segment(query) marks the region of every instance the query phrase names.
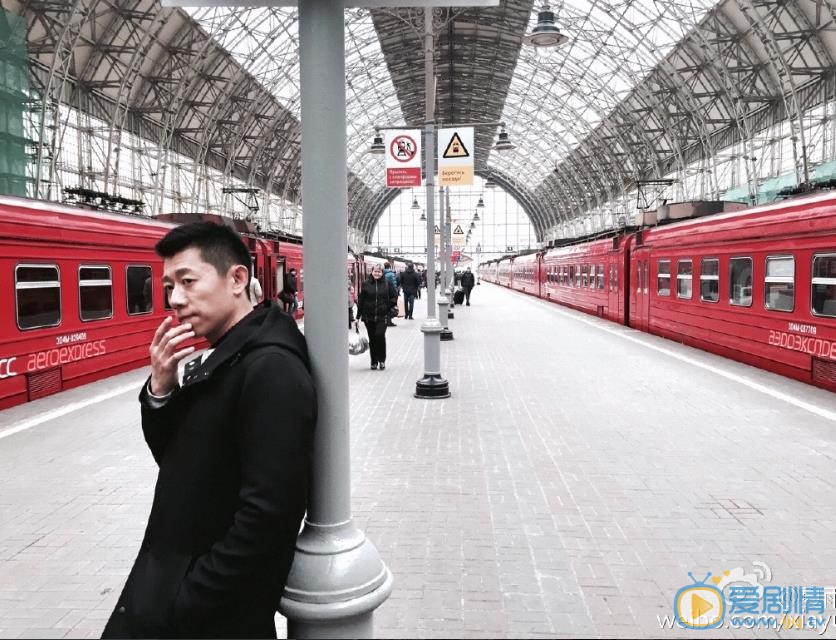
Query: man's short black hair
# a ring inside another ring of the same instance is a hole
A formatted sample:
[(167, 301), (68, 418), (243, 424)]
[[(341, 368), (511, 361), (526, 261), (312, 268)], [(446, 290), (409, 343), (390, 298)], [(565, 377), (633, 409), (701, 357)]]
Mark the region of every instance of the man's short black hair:
[(385, 261), (383, 266), (387, 269), (391, 267), (390, 263), (387, 261)]
[(220, 275), (224, 275), (232, 266), (240, 264), (246, 267), (249, 281), (251, 276), (251, 258), (248, 249), (238, 234), (231, 228), (211, 222), (205, 221), (185, 224), (177, 227), (168, 232), (155, 246), (156, 253), (163, 258), (172, 258), (177, 254), (189, 248), (194, 247), (198, 248), (204, 261), (212, 265)]

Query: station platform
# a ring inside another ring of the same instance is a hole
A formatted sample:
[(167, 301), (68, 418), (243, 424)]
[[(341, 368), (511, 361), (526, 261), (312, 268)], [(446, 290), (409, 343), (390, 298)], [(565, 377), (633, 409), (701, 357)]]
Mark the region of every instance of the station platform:
[[(836, 637), (836, 534), (836, 395), (486, 283), (474, 289), (471, 306), (455, 307), (454, 341), (442, 343), (442, 369), (453, 394), (448, 400), (415, 400), (415, 382), (422, 374), (425, 298), (416, 302), (415, 321), (400, 318), (388, 334), (387, 370), (371, 372), (367, 354), (350, 358), (353, 515), (395, 575), (394, 592), (374, 616), (377, 637), (644, 637), (692, 637), (699, 633), (673, 624), (676, 593), (711, 573), (720, 584), (822, 588), (826, 629), (717, 628), (710, 637)], [(148, 371), (140, 370), (0, 413), (0, 637), (99, 637), (137, 552), (151, 502), (157, 469), (142, 439), (136, 395)]]

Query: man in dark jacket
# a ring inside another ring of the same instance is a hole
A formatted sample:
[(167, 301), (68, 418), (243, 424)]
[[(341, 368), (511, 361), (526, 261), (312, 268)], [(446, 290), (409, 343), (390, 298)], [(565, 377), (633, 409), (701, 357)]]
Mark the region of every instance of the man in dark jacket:
[(466, 305), (470, 307), (470, 295), (475, 283), (475, 279), (470, 267), (467, 267), (466, 271), (461, 275), (461, 285), (463, 289), (465, 295), (466, 301)]
[(279, 295), (280, 300), (282, 301), (286, 312), (293, 315), (298, 307), (297, 296), (297, 281), (295, 268), (290, 268), (288, 272), (284, 277), (283, 288)]
[[(150, 347), (151, 373), (140, 394), (143, 435), (159, 468), (152, 508), (140, 550), (115, 609), (102, 634), (106, 638), (193, 637), (276, 638), (274, 618), (289, 571), (307, 499), (307, 483), (317, 407), (305, 340), (291, 318), (268, 300), (254, 309), (248, 298), (250, 255), (239, 237), (228, 227), (202, 222), (174, 228), (155, 247), (164, 260), (164, 285), (177, 320), (166, 318), (155, 333)], [(179, 385), (178, 364), (195, 350), (187, 344), (194, 338), (206, 338), (211, 347), (197, 363), (189, 363)]]
[(404, 314), (406, 319), (413, 319), (414, 301), (420, 289), (421, 281), (420, 275), (416, 272), (412, 263), (409, 263), (404, 271), (400, 275), (400, 282), (404, 297)]

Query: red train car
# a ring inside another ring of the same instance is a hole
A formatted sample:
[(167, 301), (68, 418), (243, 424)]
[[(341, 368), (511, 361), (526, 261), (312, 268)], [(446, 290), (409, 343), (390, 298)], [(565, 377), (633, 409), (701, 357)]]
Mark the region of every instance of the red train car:
[[(0, 197), (0, 291), (6, 292), (9, 312), (0, 317), (0, 409), (146, 365), (151, 336), (168, 311), (161, 283), (162, 262), (152, 249), (158, 240), (179, 222), (194, 219), (211, 219), (238, 228), (239, 223), (214, 216), (166, 216), (177, 220), (164, 220), (97, 211), (11, 197)], [(293, 266), (302, 274), (302, 246), (258, 237), (246, 229), (238, 229), (251, 252), (253, 273), (259, 278), (266, 298), (274, 299), (280, 290), (286, 264)]]
[(511, 261), (509, 286), (514, 289), (532, 295), (541, 296), (541, 286), (539, 270), (539, 257), (536, 253), (516, 257)]
[(0, 202), (0, 291), (6, 292), (8, 312), (0, 317), (0, 409), (147, 364), (149, 339), (165, 315), (161, 260), (155, 254), (152, 247), (174, 224), (141, 218), (96, 212), (19, 199), (1, 197)]
[[(552, 250), (537, 255), (535, 272), (540, 297), (815, 385), (836, 391), (836, 195), (830, 193), (779, 202), (738, 212), (688, 220)], [(484, 264), (480, 274), (483, 279), (531, 293), (531, 255)]]
[(631, 276), (639, 281), (629, 290), (630, 326), (641, 329), (791, 377), (836, 390), (836, 195), (829, 194), (791, 200), (711, 218), (691, 220), (643, 231), (637, 238), (631, 261)]
[(625, 287), (625, 282), (629, 275), (629, 256), (633, 237), (628, 235), (550, 250), (541, 256), (541, 297), (562, 304), (624, 324), (627, 318), (626, 300), (620, 293)]

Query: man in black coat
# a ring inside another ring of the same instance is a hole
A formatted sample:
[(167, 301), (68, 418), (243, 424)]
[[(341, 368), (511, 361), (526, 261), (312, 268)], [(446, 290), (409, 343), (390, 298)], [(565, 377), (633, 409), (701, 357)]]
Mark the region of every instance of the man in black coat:
[(413, 319), (414, 303), (420, 289), (421, 283), (421, 276), (415, 271), (413, 263), (409, 263), (404, 271), (400, 275), (400, 282), (404, 297), (405, 319)]
[(466, 271), (461, 275), (461, 285), (463, 289), (465, 295), (466, 301), (466, 305), (470, 307), (470, 295), (475, 283), (475, 279), (470, 267), (467, 267)]
[(295, 314), (298, 307), (297, 296), (297, 281), (295, 268), (290, 268), (288, 272), (284, 277), (283, 288), (279, 295), (279, 299), (282, 301), (285, 311), (292, 315)]
[[(155, 248), (164, 259), (164, 284), (178, 322), (166, 317), (150, 344), (151, 374), (140, 394), (143, 433), (159, 470), (151, 512), (139, 553), (116, 607), (102, 634), (106, 638), (195, 637), (276, 638), (274, 618), (294, 554), (295, 542), (305, 510), (313, 433), (318, 411), (305, 341), (292, 319), (269, 301), (253, 309), (248, 297), (250, 255), (234, 230), (211, 223), (197, 223), (174, 228)], [(178, 385), (178, 363), (195, 351), (188, 343), (192, 338), (206, 338), (211, 347), (197, 364), (189, 363)]]

